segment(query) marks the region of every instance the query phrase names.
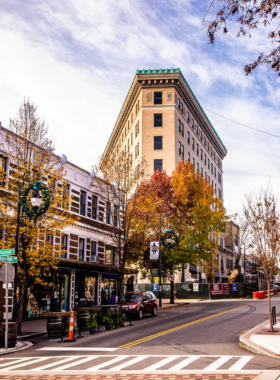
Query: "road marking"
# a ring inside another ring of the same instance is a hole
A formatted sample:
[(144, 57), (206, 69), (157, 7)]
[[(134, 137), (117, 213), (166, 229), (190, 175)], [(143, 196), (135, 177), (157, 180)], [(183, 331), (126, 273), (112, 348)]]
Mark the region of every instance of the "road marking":
[(230, 371), (234, 371), (238, 370), (237, 371), (242, 369), (253, 357), (254, 356), (245, 356), (243, 357), (242, 357), (234, 364), (229, 368)]
[(119, 348), (128, 348), (145, 342), (152, 339), (174, 332), (192, 325), (211, 319), (222, 315), (242, 308), (251, 305), (251, 303), (249, 304), (243, 305), (239, 307), (222, 312), (208, 316), (209, 317), (202, 318), (198, 320), (193, 321), (186, 324), (169, 329), (156, 334), (134, 341), (118, 347)]
[[(209, 355), (121, 355), (109, 355), (104, 356), (100, 355), (69, 356), (36, 357), (24, 358), (13, 358), (16, 360), (12, 363), (7, 359), (5, 364), (1, 362), (1, 376), (5, 371), (9, 372), (15, 369), (12, 373), (18, 373), (27, 375), (29, 371), (33, 374), (37, 373), (63, 373), (68, 374), (79, 373), (83, 374), (100, 370), (107, 373), (128, 371), (129, 374), (135, 371), (133, 365), (148, 358), (158, 359), (156, 363), (138, 371), (138, 372), (155, 373), (161, 372), (162, 367), (171, 363), (171, 367), (163, 370), (170, 374), (173, 371), (179, 371), (191, 373), (193, 371), (200, 371), (205, 373), (213, 371), (227, 373), (235, 371), (249, 372), (241, 369), (255, 356), (247, 356)], [(188, 365), (197, 360), (205, 358), (213, 358), (216, 360), (208, 366), (205, 362), (205, 367), (198, 370), (193, 369), (189, 370)], [(90, 361), (95, 361), (99, 359), (107, 361), (88, 368), (78, 369), (77, 368), (71, 369), (71, 367), (75, 367)], [(28, 366), (46, 360), (52, 360), (59, 359), (59, 361), (36, 366), (29, 370), (25, 370), (20, 367)], [(220, 370), (221, 365), (234, 358), (238, 359), (237, 362), (227, 369)], [(105, 367), (109, 367), (123, 360), (123, 363), (104, 370)], [(172, 363), (176, 359), (181, 361), (172, 367)], [(126, 369), (132, 365), (132, 369)], [(49, 367), (57, 367), (51, 369)]]
[(35, 369), (31, 369), (31, 371), (40, 371), (56, 365), (62, 364), (66, 362), (68, 362), (77, 358), (79, 357), (77, 356), (72, 356), (67, 358), (66, 358), (59, 361), (50, 363), (43, 366), (39, 367)]
[[(13, 361), (12, 363), (11, 362), (2, 364), (0, 364), (0, 367), (7, 366), (8, 364), (12, 364), (14, 365), (14, 364), (25, 361), (31, 358), (23, 358), (16, 360), (17, 361)], [(2, 361), (6, 359), (1, 359)]]
[(129, 361), (114, 367), (108, 370), (109, 371), (117, 371), (130, 366), (149, 357), (150, 356), (146, 356), (140, 355), (142, 356), (139, 356), (133, 359), (129, 360)]
[(93, 347), (87, 347), (89, 348), (81, 347), (83, 348), (77, 347), (72, 347), (66, 346), (68, 347), (63, 347), (59, 346), (61, 347), (46, 347), (38, 349), (36, 350), (43, 351), (63, 351), (61, 352), (68, 351), (72, 351), (76, 352), (78, 351), (83, 352), (81, 351), (88, 352), (93, 352), (97, 351), (104, 352), (112, 352), (117, 350), (120, 348), (111, 348)]
[(59, 371), (75, 366), (79, 365), (94, 359), (98, 357), (99, 356), (90, 356), (92, 357), (88, 357), (72, 363), (68, 364), (65, 365), (57, 368), (52, 369), (51, 371)]
[(120, 361), (129, 357), (130, 356), (125, 355), (121, 355), (123, 356), (119, 356), (109, 361), (95, 366), (90, 368), (86, 369), (86, 371), (95, 371), (110, 365), (113, 364), (114, 364)]
[(178, 358), (180, 358), (180, 356), (171, 356), (173, 357), (168, 357), (162, 360), (157, 363), (146, 368), (145, 367), (145, 371), (150, 371), (150, 370), (152, 371), (157, 369), (171, 362), (172, 361), (173, 361)]
[(28, 362), (25, 361), (25, 362), (5, 368), (5, 371), (9, 371), (13, 369), (29, 365), (34, 364), (41, 361), (46, 360), (51, 358), (49, 357), (45, 357), (43, 358), (39, 358), (32, 360)]
[(219, 359), (212, 363), (204, 369), (206, 370), (204, 371), (212, 371), (216, 370), (222, 365), (228, 361), (230, 358), (231, 360), (231, 356), (222, 356), (224, 357), (220, 357)]
[(190, 357), (184, 360), (172, 367), (167, 370), (170, 371), (178, 371), (185, 367), (189, 364), (198, 359), (200, 357), (196, 356), (190, 356)]

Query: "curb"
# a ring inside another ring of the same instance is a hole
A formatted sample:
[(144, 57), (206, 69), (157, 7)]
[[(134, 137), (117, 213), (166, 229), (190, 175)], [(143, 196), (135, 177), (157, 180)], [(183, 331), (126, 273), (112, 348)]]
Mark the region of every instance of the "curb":
[(45, 332), (41, 333), (28, 334), (20, 336), (17, 337), (17, 341), (21, 341), (22, 340), (24, 341), (25, 339), (38, 337), (43, 336), (47, 334), (47, 332)]
[(175, 305), (164, 307), (158, 309), (158, 311), (161, 311), (171, 309), (182, 307), (191, 304), (189, 303), (184, 303), (176, 305)]
[(265, 324), (270, 321), (268, 320), (264, 322), (251, 329), (245, 333), (239, 336), (239, 346), (248, 350), (254, 353), (264, 355), (275, 358), (280, 359), (280, 355), (276, 355), (276, 354), (270, 351), (265, 349), (258, 345), (252, 342), (251, 343), (250, 336), (252, 335), (257, 331)]
[(14, 353), (28, 349), (34, 345), (30, 342), (26, 342), (28, 341), (22, 343), (18, 342), (17, 343), (17, 347), (12, 348), (5, 351), (0, 351), (0, 356), (1, 356)]

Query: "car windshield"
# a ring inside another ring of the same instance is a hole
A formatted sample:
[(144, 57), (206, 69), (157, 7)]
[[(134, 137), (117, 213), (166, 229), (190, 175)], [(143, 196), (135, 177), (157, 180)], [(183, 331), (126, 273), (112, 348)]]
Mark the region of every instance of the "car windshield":
[(121, 302), (131, 302), (140, 301), (141, 299), (141, 294), (126, 294), (121, 298)]

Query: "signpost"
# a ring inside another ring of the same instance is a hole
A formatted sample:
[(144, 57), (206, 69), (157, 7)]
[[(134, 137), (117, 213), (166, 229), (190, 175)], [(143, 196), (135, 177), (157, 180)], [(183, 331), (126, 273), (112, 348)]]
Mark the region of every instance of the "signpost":
[(2, 249), (4, 250), (0, 250), (0, 256), (5, 256), (14, 255), (15, 253), (15, 249)]
[(173, 281), (175, 281), (175, 275), (173, 274), (169, 274), (168, 276), (168, 280), (172, 282)]
[(0, 262), (5, 263), (17, 263), (17, 257), (11, 256), (0, 256)]
[(9, 264), (7, 263), (17, 263), (17, 257), (13, 256), (11, 256), (15, 254), (15, 249), (2, 249), (4, 250), (0, 250), (0, 262), (5, 263), (3, 267), (1, 269), (3, 270), (5, 266), (5, 270), (6, 294), (6, 305), (5, 326), (5, 350), (9, 349), (8, 348), (8, 289), (9, 279), (11, 282), (14, 278), (14, 268), (12, 267), (13, 269), (9, 268)]

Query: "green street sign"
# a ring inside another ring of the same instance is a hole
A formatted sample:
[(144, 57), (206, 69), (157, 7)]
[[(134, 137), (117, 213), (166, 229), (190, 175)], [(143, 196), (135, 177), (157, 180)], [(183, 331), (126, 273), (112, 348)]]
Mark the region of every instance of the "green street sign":
[(15, 254), (15, 249), (2, 249), (4, 250), (0, 250), (0, 256), (4, 256), (13, 255)]
[(17, 257), (13, 256), (0, 256), (0, 262), (9, 263), (17, 263)]

